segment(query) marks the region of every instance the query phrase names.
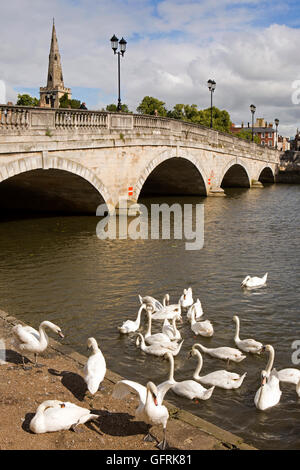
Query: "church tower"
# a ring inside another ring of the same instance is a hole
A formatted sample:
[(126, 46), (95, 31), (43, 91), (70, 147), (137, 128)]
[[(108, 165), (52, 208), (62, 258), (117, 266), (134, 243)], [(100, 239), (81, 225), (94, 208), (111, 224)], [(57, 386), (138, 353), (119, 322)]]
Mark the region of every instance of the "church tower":
[(58, 108), (60, 103), (59, 102), (60, 97), (67, 93), (69, 99), (71, 99), (71, 88), (65, 88), (64, 85), (62, 70), (61, 61), (56, 33), (55, 25), (53, 18), (52, 36), (50, 48), (48, 71), (47, 82), (47, 87), (40, 87), (40, 107), (47, 107)]

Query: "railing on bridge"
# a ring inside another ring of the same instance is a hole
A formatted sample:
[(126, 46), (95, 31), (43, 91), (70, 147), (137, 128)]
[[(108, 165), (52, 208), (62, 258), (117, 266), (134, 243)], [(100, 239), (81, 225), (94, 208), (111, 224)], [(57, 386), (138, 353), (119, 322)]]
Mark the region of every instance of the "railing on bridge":
[(249, 145), (253, 149), (253, 153), (259, 156), (263, 154), (271, 156), (276, 150), (272, 148), (267, 148), (261, 145), (246, 141), (234, 135), (228, 134), (211, 129), (204, 126), (184, 121), (160, 117), (127, 113), (115, 113), (100, 111), (81, 110), (54, 108), (45, 108), (18, 106), (0, 105), (0, 134), (13, 135), (31, 134), (35, 130), (39, 135), (48, 131), (47, 135), (70, 131), (87, 133), (92, 132), (97, 134), (106, 130), (110, 132), (126, 130), (143, 134), (147, 133), (178, 136), (182, 139), (187, 139), (212, 146), (228, 150), (233, 149), (243, 151), (249, 151)]

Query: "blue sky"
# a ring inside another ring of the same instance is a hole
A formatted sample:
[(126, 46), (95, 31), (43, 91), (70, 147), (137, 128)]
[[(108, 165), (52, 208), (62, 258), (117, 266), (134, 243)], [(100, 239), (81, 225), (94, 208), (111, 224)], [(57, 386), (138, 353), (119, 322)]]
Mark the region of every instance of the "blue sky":
[[(249, 105), (253, 102), (257, 108), (257, 117), (264, 117), (269, 122), (279, 117), (281, 130), (284, 135), (293, 135), (300, 126), (300, 105), (292, 102), (293, 83), (300, 78), (299, 44), (300, 40), (300, 2), (293, 0), (288, 1), (228, 0), (116, 0), (112, 2), (101, 0), (12, 0), (1, 3), (0, 55), (1, 73), (0, 80), (5, 80), (8, 99), (15, 101), (17, 94), (26, 92), (39, 97), (39, 86), (45, 86), (46, 82), (52, 23), (54, 16), (62, 62), (65, 86), (71, 88), (73, 97), (87, 103), (89, 109), (100, 109), (117, 100), (117, 59), (110, 47), (110, 37), (114, 34), (127, 40), (127, 51), (121, 61), (121, 99), (133, 112), (146, 94), (165, 101), (168, 110), (178, 103), (197, 104), (200, 109), (209, 106), (209, 95), (206, 83), (209, 78), (214, 78), (218, 84), (213, 98), (216, 106), (229, 111), (233, 122), (239, 124), (250, 120)], [(22, 15), (16, 15), (15, 11), (22, 11)]]

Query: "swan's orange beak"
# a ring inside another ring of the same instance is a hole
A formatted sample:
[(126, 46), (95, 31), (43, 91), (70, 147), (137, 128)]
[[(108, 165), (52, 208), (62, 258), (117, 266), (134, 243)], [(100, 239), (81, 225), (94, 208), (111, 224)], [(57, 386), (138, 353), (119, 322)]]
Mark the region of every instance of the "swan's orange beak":
[(62, 403), (60, 404), (61, 408), (64, 408), (66, 406), (64, 405), (66, 404)]
[(157, 407), (158, 405), (157, 398), (154, 396), (154, 403)]
[(64, 338), (64, 336), (62, 332), (60, 330), (58, 333), (61, 338)]

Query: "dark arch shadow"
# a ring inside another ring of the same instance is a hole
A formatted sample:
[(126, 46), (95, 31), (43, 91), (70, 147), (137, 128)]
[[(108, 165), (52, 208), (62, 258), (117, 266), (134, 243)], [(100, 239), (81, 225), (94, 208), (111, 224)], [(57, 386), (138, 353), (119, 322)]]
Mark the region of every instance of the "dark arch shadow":
[(206, 190), (203, 178), (199, 171), (193, 163), (186, 159), (179, 157), (175, 157), (166, 160), (159, 164), (150, 174), (144, 183), (140, 193), (139, 198), (158, 196), (180, 196), (184, 195), (195, 196), (206, 196)]
[(72, 393), (74, 397), (78, 399), (79, 401), (83, 401), (87, 390), (87, 386), (82, 376), (76, 373), (68, 371), (58, 371), (54, 369), (48, 369), (48, 371), (51, 375), (60, 376), (62, 377), (61, 384), (66, 388)]
[(223, 178), (221, 184), (221, 188), (232, 188), (236, 187), (243, 188), (250, 188), (250, 182), (246, 171), (242, 166), (238, 164), (234, 164), (228, 169)]
[(265, 167), (261, 172), (258, 180), (262, 183), (265, 183), (270, 184), (274, 183), (274, 176), (272, 171), (269, 167)]
[(0, 210), (1, 216), (10, 217), (15, 214), (18, 218), (44, 214), (54, 215), (61, 214), (65, 215), (72, 214), (82, 215), (89, 214), (95, 215), (98, 205), (105, 203), (104, 199), (93, 185), (82, 177), (68, 171), (59, 169), (36, 169), (18, 174), (5, 180), (0, 183)]

